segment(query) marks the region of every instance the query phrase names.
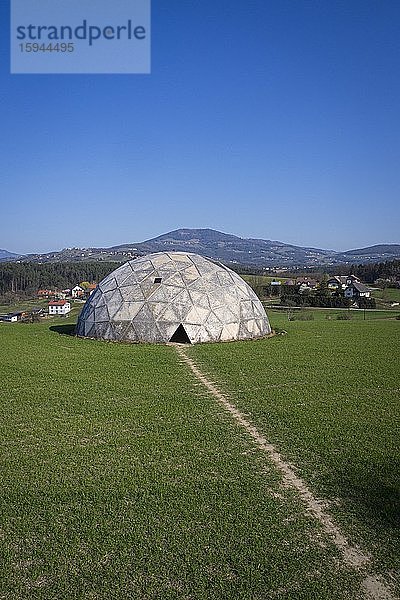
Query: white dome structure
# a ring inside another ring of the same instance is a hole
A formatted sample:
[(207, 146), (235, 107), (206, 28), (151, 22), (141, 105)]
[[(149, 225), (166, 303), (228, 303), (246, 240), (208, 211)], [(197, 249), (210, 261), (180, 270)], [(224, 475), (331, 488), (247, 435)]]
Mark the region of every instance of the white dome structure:
[(79, 317), (76, 332), (78, 336), (110, 340), (158, 343), (172, 342), (193, 343), (251, 339), (265, 336), (271, 332), (269, 321), (262, 304), (248, 284), (238, 275), (228, 268), (195, 254), (176, 252), (162, 252), (148, 255), (125, 263), (110, 274), (100, 283), (87, 301)]

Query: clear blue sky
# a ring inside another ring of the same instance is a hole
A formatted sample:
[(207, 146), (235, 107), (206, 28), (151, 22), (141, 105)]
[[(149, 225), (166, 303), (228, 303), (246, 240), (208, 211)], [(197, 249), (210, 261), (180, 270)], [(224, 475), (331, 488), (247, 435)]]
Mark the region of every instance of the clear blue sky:
[(396, 0), (233, 0), (152, 1), (152, 75), (9, 75), (9, 11), (6, 0), (1, 0), (0, 73), (0, 247), (17, 252), (45, 251), (70, 246), (98, 246), (140, 241), (179, 227), (209, 227), (246, 237), (259, 237), (340, 250), (384, 242), (400, 243), (400, 2)]

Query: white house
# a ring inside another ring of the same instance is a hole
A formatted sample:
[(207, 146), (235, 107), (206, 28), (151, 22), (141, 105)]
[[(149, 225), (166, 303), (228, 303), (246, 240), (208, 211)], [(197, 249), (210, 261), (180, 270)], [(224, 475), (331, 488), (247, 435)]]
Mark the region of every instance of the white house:
[(311, 287), (305, 282), (303, 282), (299, 287), (299, 293), (302, 294), (305, 292), (311, 291)]
[(347, 286), (351, 286), (354, 283), (360, 283), (360, 280), (356, 276), (352, 275), (346, 276), (335, 276), (327, 280), (327, 284), (328, 288), (333, 289), (340, 289), (344, 290)]
[(78, 285), (76, 285), (73, 289), (72, 287), (71, 294), (72, 298), (80, 298), (84, 296), (85, 292), (84, 288)]
[(16, 322), (19, 320), (18, 317), (19, 313), (10, 313), (8, 314), (0, 315), (0, 320), (6, 322)]
[(68, 314), (71, 310), (71, 306), (69, 301), (63, 300), (57, 300), (59, 301), (54, 301), (50, 302), (48, 306), (49, 310), (49, 315), (64, 315)]
[(346, 288), (344, 292), (345, 299), (346, 298), (358, 298), (362, 297), (369, 298), (370, 296), (370, 290), (364, 284), (356, 282), (354, 282)]

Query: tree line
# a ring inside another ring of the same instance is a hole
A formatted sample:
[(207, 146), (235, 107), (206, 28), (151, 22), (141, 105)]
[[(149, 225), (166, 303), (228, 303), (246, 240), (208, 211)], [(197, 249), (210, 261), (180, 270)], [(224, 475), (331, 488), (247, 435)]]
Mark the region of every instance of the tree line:
[(388, 261), (376, 263), (368, 263), (356, 265), (347, 265), (340, 268), (340, 274), (346, 275), (353, 274), (358, 277), (362, 281), (371, 284), (380, 279), (395, 279), (400, 280), (400, 260), (394, 260), (392, 261)]
[(123, 263), (107, 262), (84, 262), (74, 263), (70, 262), (58, 263), (46, 263), (42, 264), (30, 262), (19, 263), (11, 262), (0, 263), (0, 296), (9, 293), (24, 295), (34, 294), (38, 289), (63, 289), (70, 288), (82, 281), (98, 282)]

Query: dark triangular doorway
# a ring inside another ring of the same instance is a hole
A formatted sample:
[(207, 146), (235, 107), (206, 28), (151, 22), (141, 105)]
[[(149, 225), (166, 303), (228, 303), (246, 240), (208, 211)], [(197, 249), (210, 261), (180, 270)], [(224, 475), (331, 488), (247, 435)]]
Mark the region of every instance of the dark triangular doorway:
[(191, 342), (182, 324), (181, 323), (175, 332), (172, 336), (170, 340), (170, 342), (179, 343), (190, 344)]

